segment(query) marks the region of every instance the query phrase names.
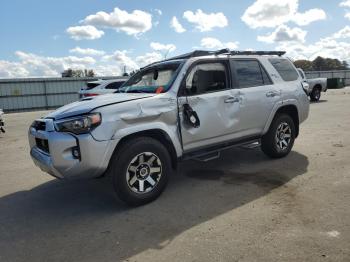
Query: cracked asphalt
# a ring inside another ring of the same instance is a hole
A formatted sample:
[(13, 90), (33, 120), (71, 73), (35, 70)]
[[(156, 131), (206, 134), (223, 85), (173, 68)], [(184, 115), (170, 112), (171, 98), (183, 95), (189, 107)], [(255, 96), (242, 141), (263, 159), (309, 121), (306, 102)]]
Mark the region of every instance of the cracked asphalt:
[(320, 102), (311, 104), (310, 118), (302, 125), (293, 150), (287, 158), (276, 160), (268, 159), (258, 148), (252, 149), (235, 148), (224, 152), (220, 159), (205, 163), (188, 161), (180, 164), (177, 174), (172, 177), (167, 189), (159, 199), (148, 205), (137, 208), (127, 208), (115, 199), (113, 191), (108, 179), (96, 179), (84, 181), (58, 181), (45, 174), (35, 167), (28, 155), (27, 128), (34, 119), (45, 114), (45, 112), (18, 113), (5, 115), (7, 134), (0, 134), (0, 261), (194, 261), (350, 261), (350, 88), (339, 90), (330, 90), (323, 95)]

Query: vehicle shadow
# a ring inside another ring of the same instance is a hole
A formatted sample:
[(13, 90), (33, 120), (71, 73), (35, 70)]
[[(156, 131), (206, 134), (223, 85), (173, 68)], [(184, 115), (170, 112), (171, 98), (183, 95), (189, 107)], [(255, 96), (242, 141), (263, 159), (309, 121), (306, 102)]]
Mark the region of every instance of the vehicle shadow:
[(264, 156), (259, 149), (245, 149), (235, 148), (224, 153), (220, 159), (205, 163), (190, 161), (181, 163), (177, 172), (172, 178), (167, 189), (159, 199), (148, 205), (137, 208), (128, 208), (116, 201), (108, 179), (98, 179), (86, 181), (75, 181), (67, 182), (54, 180), (27, 191), (17, 192), (0, 198), (0, 261), (48, 261), (79, 261), (119, 261), (140, 253), (149, 249), (162, 249), (181, 233), (193, 227), (246, 204), (268, 194), (273, 190), (283, 186), (296, 177), (306, 173), (308, 165), (308, 158), (294, 151), (285, 159), (271, 160)]
[(329, 101), (325, 99), (321, 99), (318, 101), (310, 101), (310, 104), (315, 104), (327, 102)]

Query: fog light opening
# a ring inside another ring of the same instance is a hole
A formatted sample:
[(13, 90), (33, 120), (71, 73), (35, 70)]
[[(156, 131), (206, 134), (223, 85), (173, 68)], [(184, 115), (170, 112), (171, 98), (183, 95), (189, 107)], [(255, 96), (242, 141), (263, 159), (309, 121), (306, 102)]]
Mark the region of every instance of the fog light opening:
[(72, 154), (75, 159), (79, 159), (80, 160), (81, 159), (80, 152), (79, 148), (77, 147), (73, 147), (72, 150)]

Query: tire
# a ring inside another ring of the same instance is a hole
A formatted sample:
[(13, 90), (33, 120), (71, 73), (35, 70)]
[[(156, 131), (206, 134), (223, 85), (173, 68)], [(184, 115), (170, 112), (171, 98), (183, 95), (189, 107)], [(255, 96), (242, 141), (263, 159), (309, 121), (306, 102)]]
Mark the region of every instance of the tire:
[(157, 140), (147, 137), (140, 137), (128, 141), (121, 146), (111, 159), (109, 174), (111, 176), (114, 189), (118, 197), (129, 206), (138, 206), (146, 204), (158, 198), (165, 188), (167, 184), (169, 176), (172, 171), (171, 165), (171, 161), (169, 153), (165, 146)]
[(281, 158), (287, 156), (290, 152), (294, 144), (296, 133), (295, 125), (293, 119), (289, 115), (285, 114), (277, 114), (271, 124), (268, 132), (262, 137), (261, 142), (261, 148), (264, 153), (268, 156), (272, 158)]
[(316, 102), (320, 100), (321, 96), (321, 89), (319, 87), (315, 87), (310, 94), (310, 100), (314, 102)]

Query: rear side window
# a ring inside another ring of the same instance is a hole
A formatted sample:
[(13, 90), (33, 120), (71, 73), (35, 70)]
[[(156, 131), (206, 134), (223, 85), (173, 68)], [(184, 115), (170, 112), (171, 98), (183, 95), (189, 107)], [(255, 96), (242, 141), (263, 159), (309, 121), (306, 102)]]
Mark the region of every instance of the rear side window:
[(270, 62), (280, 75), (283, 80), (286, 81), (293, 81), (297, 80), (299, 76), (297, 72), (294, 67), (290, 61), (286, 59), (272, 58), (268, 60), (270, 61)]
[(117, 89), (125, 82), (121, 81), (119, 82), (114, 82), (109, 84), (104, 88), (107, 89)]
[(258, 86), (268, 85), (272, 84), (272, 83), (265, 70), (260, 64), (257, 60), (233, 60), (234, 67), (236, 72), (237, 81), (240, 88), (246, 88)]

